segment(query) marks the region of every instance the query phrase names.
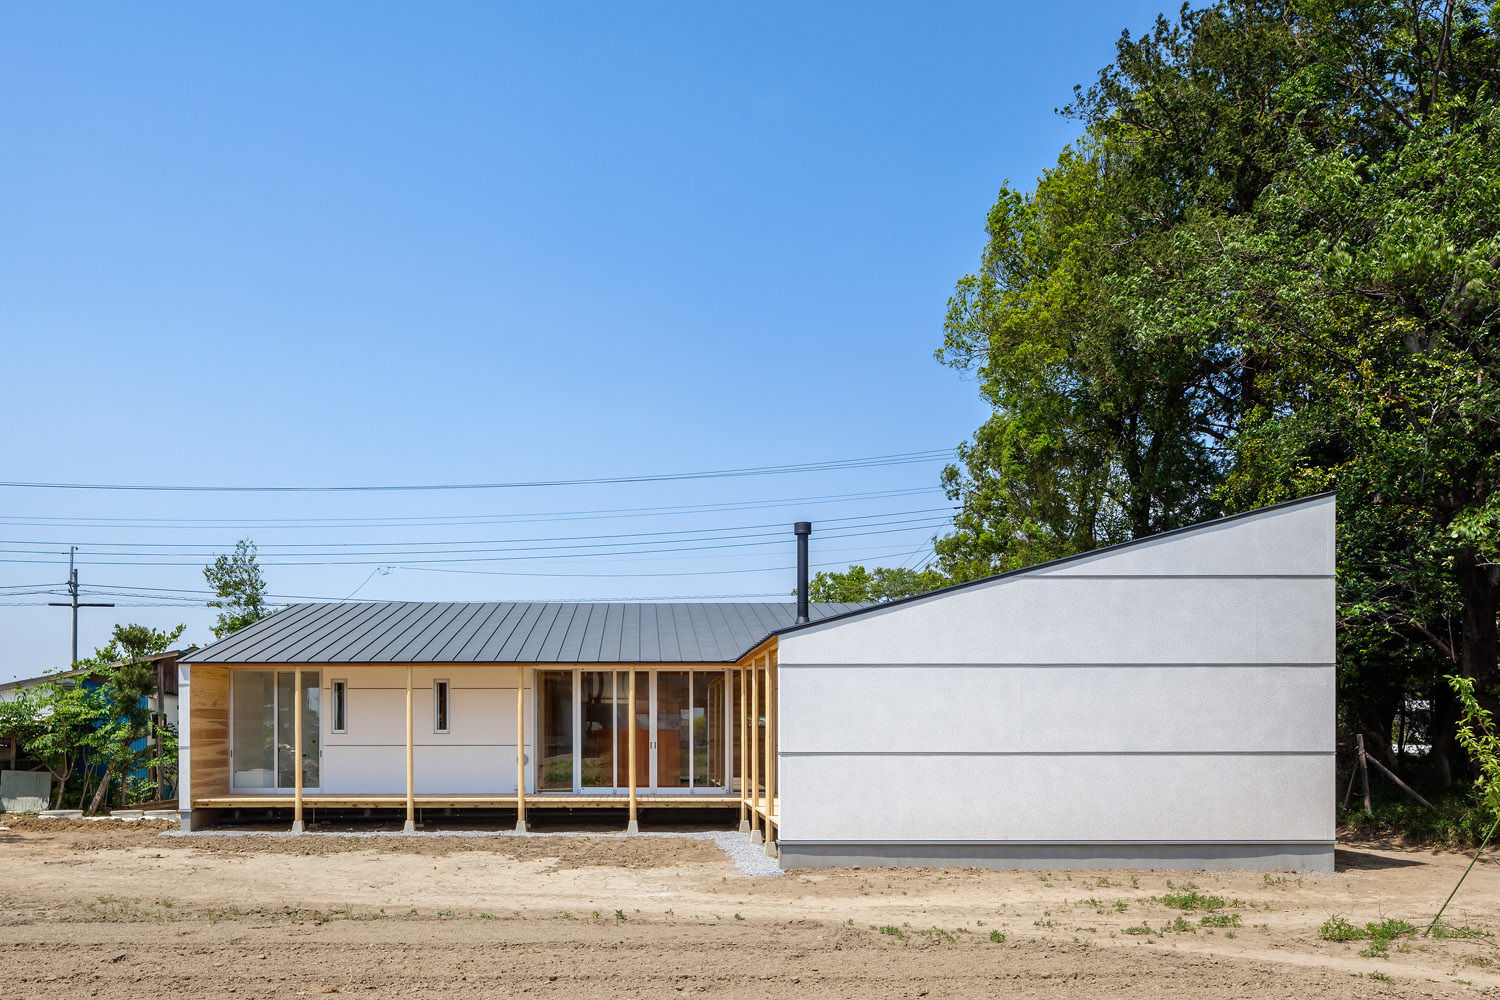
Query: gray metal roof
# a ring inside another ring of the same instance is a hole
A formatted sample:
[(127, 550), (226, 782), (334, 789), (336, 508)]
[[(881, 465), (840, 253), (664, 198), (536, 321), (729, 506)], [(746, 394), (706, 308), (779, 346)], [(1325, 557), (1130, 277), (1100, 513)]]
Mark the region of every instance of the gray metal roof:
[[(744, 603), (348, 602), (296, 604), (184, 657), (185, 662), (235, 664), (414, 663), (711, 663), (736, 661), (774, 632), (795, 625), (795, 603)], [(810, 604), (809, 617), (814, 622), (862, 608), (864, 604)]]

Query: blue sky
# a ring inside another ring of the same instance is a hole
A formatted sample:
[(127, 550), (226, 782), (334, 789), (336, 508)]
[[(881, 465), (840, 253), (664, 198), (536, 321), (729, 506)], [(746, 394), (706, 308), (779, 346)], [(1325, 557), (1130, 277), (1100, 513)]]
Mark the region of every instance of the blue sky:
[[(6, 481), (267, 485), (419, 484), (586, 478), (786, 464), (951, 448), (986, 417), (973, 384), (932, 360), (952, 285), (979, 259), (985, 214), (1002, 182), (1033, 179), (1078, 131), (1053, 111), (1110, 59), (1120, 29), (1145, 29), (1161, 3), (1027, 5), (349, 4), (295, 5), (8, 5), (0, 16), (0, 312)], [(189, 625), (185, 641), (206, 642), (212, 615), (191, 598), (139, 597), (204, 587), (196, 563), (247, 534), (261, 544), (272, 591), (286, 596), (394, 599), (629, 598), (788, 592), (792, 520), (815, 520), (814, 562), (917, 563), (943, 515), (937, 462), (778, 476), (498, 491), (258, 494), (0, 490), (0, 679), (58, 667), (67, 659), (68, 614), (23, 591), (64, 579), (67, 543), (80, 545), (83, 583), (115, 590), (121, 607), (82, 613), (81, 648), (100, 645), (114, 621)], [(418, 565), (438, 548), (515, 547), (530, 541), (529, 558)], [(737, 548), (701, 548), (728, 534)]]

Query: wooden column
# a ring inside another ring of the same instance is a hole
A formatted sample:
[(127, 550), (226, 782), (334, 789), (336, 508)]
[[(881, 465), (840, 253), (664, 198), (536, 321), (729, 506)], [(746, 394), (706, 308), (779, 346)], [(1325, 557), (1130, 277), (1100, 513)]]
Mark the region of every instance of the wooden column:
[(739, 831), (748, 833), (750, 829), (748, 809), (748, 798), (749, 744), (748, 721), (749, 705), (747, 685), (747, 668), (741, 666), (738, 672), (740, 710), (737, 717), (739, 732), (739, 762), (740, 820)]
[(763, 779), (765, 787), (765, 814), (764, 837), (768, 844), (773, 836), (770, 817), (773, 811), (772, 792), (772, 785), (774, 769), (774, 728), (773, 707), (774, 703), (771, 673), (770, 657), (767, 653), (762, 660), (763, 681), (765, 689), (763, 709), (766, 721), (763, 751)]
[(749, 716), (750, 750), (749, 770), (750, 780), (748, 794), (750, 805), (750, 833), (752, 842), (760, 842), (761, 836), (758, 808), (759, 792), (759, 710), (758, 677), (755, 664), (753, 660), (747, 671), (750, 690), (750, 712)]
[(638, 833), (637, 782), (637, 711), (636, 707), (637, 689), (637, 671), (632, 668), (629, 672), (628, 700), (629, 735), (628, 740), (628, 764), (629, 780), (628, 784), (629, 806), (627, 833)]
[(303, 766), (303, 703), (302, 670), (297, 668), (294, 672), (294, 819), (291, 831), (296, 834), (304, 833), (303, 806), (304, 773)]
[(415, 833), (414, 764), (412, 667), (408, 665), (406, 669), (405, 714), (406, 786), (406, 817), (404, 827), (404, 833)]
[(516, 758), (517, 780), (517, 820), (516, 831), (522, 833), (526, 832), (526, 807), (525, 796), (526, 792), (525, 743), (525, 698), (525, 672), (524, 667), (517, 665), (518, 692), (517, 697), (517, 753)]
[[(767, 731), (767, 776), (766, 780), (767, 814), (779, 816), (776, 803), (776, 790), (779, 762), (777, 754), (778, 690), (777, 664), (774, 653), (768, 653), (766, 663), (767, 693), (766, 699)], [(767, 831), (767, 841), (771, 842), (773, 831), (768, 822)]]

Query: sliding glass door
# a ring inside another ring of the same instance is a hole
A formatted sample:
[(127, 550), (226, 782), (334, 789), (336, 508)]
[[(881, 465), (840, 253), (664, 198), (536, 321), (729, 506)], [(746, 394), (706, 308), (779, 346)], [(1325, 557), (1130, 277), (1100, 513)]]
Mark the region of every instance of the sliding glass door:
[[(281, 791), (295, 788), (295, 716), (296, 672), (288, 671), (236, 670), (231, 671), (230, 738), (231, 789), (246, 791)], [(320, 787), (320, 672), (305, 669), (302, 673), (303, 735), (303, 788)]]
[(539, 787), (544, 791), (619, 792), (629, 789), (631, 714), (635, 716), (636, 785), (639, 791), (684, 793), (725, 790), (731, 746), (725, 735), (731, 725), (727, 670), (703, 671), (675, 670), (635, 670), (636, 704), (630, 705), (630, 672), (606, 670), (538, 671), (538, 731), (542, 744)]

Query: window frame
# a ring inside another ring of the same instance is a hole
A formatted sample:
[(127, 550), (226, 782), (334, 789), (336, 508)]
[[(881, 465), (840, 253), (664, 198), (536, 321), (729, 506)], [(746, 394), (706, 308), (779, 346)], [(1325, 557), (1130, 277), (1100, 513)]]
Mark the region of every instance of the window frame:
[(348, 680), (342, 678), (330, 679), (330, 735), (346, 735), (348, 731)]
[(432, 687), (433, 709), (432, 717), (433, 731), (435, 735), (451, 734), (452, 684), (447, 678), (434, 678)]

